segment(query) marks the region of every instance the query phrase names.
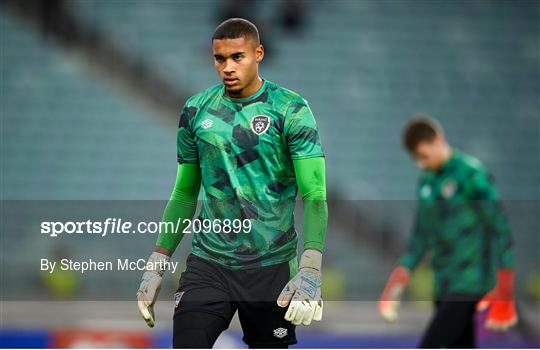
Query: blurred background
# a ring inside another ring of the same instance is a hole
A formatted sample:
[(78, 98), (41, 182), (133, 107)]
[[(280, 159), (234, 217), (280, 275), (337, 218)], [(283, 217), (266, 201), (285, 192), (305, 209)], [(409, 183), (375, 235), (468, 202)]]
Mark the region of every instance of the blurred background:
[[(431, 271), (426, 263), (416, 270), (398, 324), (386, 325), (376, 312), (376, 300), (409, 235), (419, 172), (400, 146), (400, 131), (408, 118), (419, 111), (439, 118), (452, 145), (481, 159), (493, 175), (510, 218), (516, 243), (517, 297), (521, 323), (505, 335), (479, 330), (480, 347), (538, 347), (540, 343), (540, 134), (539, 100), (540, 12), (539, 1), (379, 1), (357, 0), (333, 1), (182, 1), (2, 0), (0, 8), (1, 62), (1, 271), (0, 346), (5, 347), (171, 347), (172, 298), (180, 273), (167, 275), (157, 308), (157, 327), (150, 331), (139, 317), (134, 299), (140, 278), (140, 272), (114, 272), (65, 273), (49, 276), (39, 271), (39, 258), (147, 258), (156, 236), (120, 237), (49, 237), (39, 234), (39, 221), (118, 217), (159, 220), (176, 174), (176, 132), (178, 114), (187, 97), (219, 82), (212, 64), (210, 39), (216, 25), (228, 17), (244, 17), (258, 25), (267, 54), (261, 66), (262, 76), (307, 98), (317, 119), (327, 160), (330, 213), (324, 276), (325, 322), (298, 331), (299, 347), (415, 347), (431, 312)], [(243, 347), (237, 319), (218, 341), (217, 347)], [(182, 266), (191, 247), (187, 238), (174, 255)], [(485, 315), (478, 314), (478, 325)]]

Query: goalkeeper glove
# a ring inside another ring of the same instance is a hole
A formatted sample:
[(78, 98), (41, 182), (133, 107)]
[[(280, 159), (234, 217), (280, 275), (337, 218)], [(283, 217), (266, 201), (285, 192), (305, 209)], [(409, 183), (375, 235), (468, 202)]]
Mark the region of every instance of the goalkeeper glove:
[(168, 264), (159, 264), (160, 260), (169, 263), (170, 257), (161, 253), (153, 252), (149, 258), (147, 264), (147, 269), (143, 274), (141, 283), (137, 293), (138, 307), (141, 315), (149, 327), (153, 327), (155, 322), (153, 307), (158, 295), (160, 288), (164, 271), (163, 269), (154, 270), (150, 267), (166, 266)]
[(284, 318), (296, 325), (310, 325), (312, 321), (322, 321), (323, 303), (321, 293), (321, 277), (322, 253), (314, 249), (306, 249), (301, 256), (300, 261), (299, 270), (296, 276), (288, 282), (279, 296), (277, 302), (280, 307), (285, 307), (289, 306)]
[(514, 279), (514, 272), (509, 269), (499, 269), (497, 276), (497, 283), (494, 289), (483, 297), (477, 304), (477, 310), (482, 311), (489, 308), (485, 325), (486, 328), (498, 331), (505, 331), (516, 324), (518, 320), (515, 304), (513, 291)]
[(398, 316), (398, 310), (402, 294), (409, 281), (410, 275), (409, 270), (402, 266), (397, 266), (392, 272), (383, 291), (379, 300), (378, 307), (380, 313), (387, 321), (392, 322), (396, 321)]

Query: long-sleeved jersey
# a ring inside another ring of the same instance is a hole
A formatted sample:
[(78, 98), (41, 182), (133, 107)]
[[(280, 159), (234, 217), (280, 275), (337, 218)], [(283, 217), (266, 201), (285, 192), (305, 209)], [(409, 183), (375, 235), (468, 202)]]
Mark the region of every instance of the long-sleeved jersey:
[(431, 262), (435, 273), (435, 295), (439, 297), (454, 293), (482, 295), (495, 286), (496, 269), (513, 267), (514, 260), (510, 227), (501, 205), (498, 194), (491, 178), (481, 163), (473, 157), (454, 150), (451, 157), (438, 172), (425, 172), (420, 182), (418, 190), (418, 206), (414, 229), (410, 238), (408, 251), (401, 257), (400, 264), (412, 270), (429, 250), (432, 254)]
[[(252, 268), (280, 263), (296, 257), (297, 234), (294, 225), (294, 209), (298, 188), (293, 161), (324, 156), (315, 119), (306, 101), (298, 94), (265, 80), (259, 90), (251, 96), (239, 100), (226, 96), (222, 83), (188, 99), (180, 117), (177, 141), (178, 162), (199, 164), (202, 177), (203, 200), (199, 219), (211, 222), (218, 220), (231, 222), (248, 219), (251, 223), (248, 230), (227, 230), (211, 228), (208, 232), (195, 234), (192, 242), (193, 254), (233, 269)], [(321, 242), (313, 248), (322, 249)]]

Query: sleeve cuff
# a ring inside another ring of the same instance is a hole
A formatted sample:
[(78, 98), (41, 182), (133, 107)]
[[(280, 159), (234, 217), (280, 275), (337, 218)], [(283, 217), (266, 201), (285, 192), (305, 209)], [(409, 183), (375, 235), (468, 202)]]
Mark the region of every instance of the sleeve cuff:
[(320, 242), (312, 241), (308, 242), (305, 242), (304, 245), (304, 250), (307, 249), (315, 249), (321, 252), (323, 252), (324, 248), (324, 244)]
[(315, 153), (317, 154), (313, 154), (309, 155), (310, 154), (304, 155), (291, 155), (291, 159), (294, 160), (305, 159), (312, 158), (325, 157), (324, 153)]

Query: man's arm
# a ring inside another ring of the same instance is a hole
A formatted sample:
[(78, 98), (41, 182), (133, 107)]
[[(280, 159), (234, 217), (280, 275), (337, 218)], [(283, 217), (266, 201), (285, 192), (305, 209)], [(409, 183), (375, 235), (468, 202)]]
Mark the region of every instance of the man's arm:
[[(201, 176), (199, 164), (193, 164), (186, 163), (179, 164), (174, 188), (163, 215), (161, 222), (170, 223), (174, 227), (178, 221), (181, 224), (177, 232), (169, 232), (166, 230), (159, 233), (154, 251), (160, 253), (171, 256), (184, 236), (183, 231), (187, 225), (183, 223), (184, 219), (192, 219), (196, 210), (201, 181)], [(164, 225), (168, 227), (171, 225)]]
[(304, 202), (304, 251), (301, 256), (297, 275), (293, 277), (285, 287), (279, 297), (277, 302), (279, 306), (288, 308), (284, 318), (296, 325), (309, 325), (313, 320), (320, 321), (322, 317), (321, 278), (322, 254), (326, 232), (328, 213), (326, 199), (325, 168), (324, 154), (320, 140), (319, 133), (313, 113), (304, 99), (300, 98), (291, 101), (286, 108), (283, 132), (292, 159), (297, 183)]
[(510, 226), (503, 208), (497, 191), (490, 176), (485, 171), (477, 171), (470, 181), (470, 197), (483, 223), (490, 233), (490, 237), (496, 240), (496, 251), (499, 268), (513, 269), (514, 263), (513, 243)]
[(423, 217), (422, 210), (422, 203), (419, 203), (416, 213), (413, 230), (408, 242), (408, 247), (406, 252), (399, 258), (399, 265), (405, 268), (409, 271), (411, 271), (415, 268), (425, 255), (427, 248), (427, 240), (425, 226), (426, 217)]
[(420, 201), (417, 209), (413, 232), (409, 239), (408, 250), (403, 254), (399, 260), (398, 266), (393, 270), (380, 297), (378, 305), (380, 314), (389, 322), (397, 321), (399, 304), (404, 290), (409, 282), (410, 277), (410, 273), (422, 259), (427, 249), (426, 224), (426, 218), (423, 213), (422, 202)]
[(514, 298), (514, 259), (513, 244), (510, 226), (501, 204), (499, 197), (492, 180), (488, 174), (484, 171), (477, 171), (472, 178), (470, 182), (470, 197), (481, 219), (489, 233), (489, 237), (495, 240), (496, 253), (498, 268), (495, 288), (490, 292), (479, 302), (478, 307), (480, 310), (489, 309), (485, 324), (487, 328), (504, 331), (516, 324), (518, 319)]
[(297, 182), (303, 202), (304, 245), (304, 249), (314, 249), (323, 252), (328, 220), (328, 212), (326, 196), (325, 161), (324, 157), (316, 157), (314, 158), (301, 159), (293, 161)]
[(326, 198), (325, 167), (324, 157), (315, 157), (295, 160), (293, 161), (297, 182), (304, 203), (304, 251), (300, 258), (299, 271), (284, 288), (277, 301), (280, 307), (289, 307), (284, 318), (296, 325), (309, 325), (313, 321), (318, 321), (322, 320), (323, 304), (321, 293), (321, 282), (322, 254), (326, 233), (328, 218), (328, 212)]
[[(162, 266), (156, 263), (161, 261), (168, 262), (171, 256), (183, 237), (183, 231), (188, 224), (184, 224), (184, 219), (191, 219), (195, 213), (197, 205), (197, 200), (200, 187), (201, 179), (199, 164), (194, 164), (182, 163), (178, 165), (177, 175), (174, 188), (172, 194), (164, 211), (162, 221), (171, 225), (160, 225), (160, 228), (166, 227), (166, 229), (160, 232), (158, 236), (156, 246), (148, 261), (155, 264), (149, 264), (149, 266)], [(159, 292), (164, 271), (148, 268), (144, 273), (142, 279), (137, 295), (138, 305), (141, 315), (150, 328), (154, 326), (154, 314), (153, 307)], [(181, 222), (176, 232), (172, 232), (172, 227), (175, 227), (177, 222)]]

